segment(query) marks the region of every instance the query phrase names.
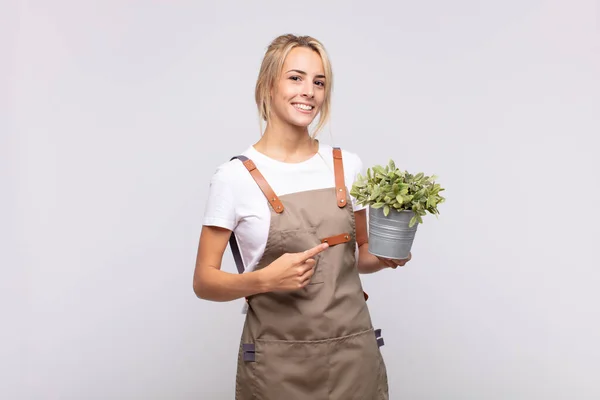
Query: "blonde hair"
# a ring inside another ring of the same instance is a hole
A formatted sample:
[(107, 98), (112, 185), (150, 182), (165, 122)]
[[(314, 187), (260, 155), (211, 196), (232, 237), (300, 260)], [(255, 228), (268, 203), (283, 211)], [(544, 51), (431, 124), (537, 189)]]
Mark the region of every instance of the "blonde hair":
[(306, 47), (318, 53), (321, 58), (323, 65), (325, 77), (325, 89), (324, 100), (319, 113), (319, 121), (312, 135), (313, 139), (328, 121), (330, 116), (330, 104), (333, 82), (333, 78), (331, 64), (325, 49), (321, 42), (316, 39), (309, 36), (298, 36), (291, 34), (285, 34), (274, 39), (268, 47), (262, 62), (255, 89), (255, 98), (260, 118), (261, 132), (263, 132), (262, 121), (269, 122), (271, 113), (271, 98), (270, 94), (271, 90), (280, 77), (285, 59), (292, 49), (299, 47)]

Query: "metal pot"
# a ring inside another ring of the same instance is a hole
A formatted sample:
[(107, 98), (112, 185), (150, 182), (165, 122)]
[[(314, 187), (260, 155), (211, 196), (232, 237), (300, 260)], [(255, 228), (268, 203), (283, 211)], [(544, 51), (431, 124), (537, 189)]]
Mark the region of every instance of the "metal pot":
[(370, 253), (381, 257), (393, 259), (404, 259), (408, 258), (419, 223), (409, 228), (410, 219), (416, 214), (412, 211), (398, 211), (392, 208), (386, 218), (383, 212), (383, 208), (376, 209), (369, 207), (369, 234), (368, 249)]

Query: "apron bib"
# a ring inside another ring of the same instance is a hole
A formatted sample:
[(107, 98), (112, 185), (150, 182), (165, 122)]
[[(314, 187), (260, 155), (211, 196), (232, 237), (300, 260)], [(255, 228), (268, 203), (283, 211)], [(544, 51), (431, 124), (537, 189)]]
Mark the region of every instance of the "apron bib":
[[(335, 187), (294, 193), (278, 197), (264, 179), (252, 161), (243, 156), (235, 157), (242, 161), (265, 195), (271, 206), (271, 219), (268, 237), (264, 253), (256, 268), (258, 270), (265, 267), (285, 253), (302, 252), (327, 240), (330, 247), (316, 256), (315, 273), (306, 288), (289, 292), (272, 292), (254, 295), (247, 299), (248, 307), (239, 350), (236, 383), (236, 400), (388, 400), (387, 371), (379, 348), (383, 343), (380, 330), (374, 330), (356, 265), (356, 246), (354, 214), (344, 181), (341, 149), (334, 148)], [(239, 273), (243, 272), (243, 265), (233, 232), (230, 242)]]

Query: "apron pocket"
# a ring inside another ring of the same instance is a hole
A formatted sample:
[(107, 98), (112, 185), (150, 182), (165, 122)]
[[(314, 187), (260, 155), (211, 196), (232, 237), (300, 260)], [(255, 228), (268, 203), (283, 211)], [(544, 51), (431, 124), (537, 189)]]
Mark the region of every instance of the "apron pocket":
[(257, 390), (257, 398), (264, 400), (326, 400), (330, 398), (328, 385), (329, 377), (329, 369), (327, 343), (322, 341), (313, 342), (271, 341), (255, 340), (256, 358), (255, 367)]
[[(321, 243), (317, 235), (315, 226), (310, 228), (300, 228), (284, 230), (279, 230), (279, 239), (278, 243), (280, 254), (302, 252), (316, 246)], [(316, 262), (315, 267), (315, 271), (308, 285), (321, 284), (325, 282), (323, 268), (320, 268), (320, 260), (322, 253), (321, 253), (314, 257)]]
[(373, 329), (342, 338), (332, 343), (330, 362), (331, 370), (331, 398), (349, 400), (379, 400), (385, 398), (383, 393), (387, 391), (387, 385), (384, 381), (385, 377), (382, 373), (381, 356)]

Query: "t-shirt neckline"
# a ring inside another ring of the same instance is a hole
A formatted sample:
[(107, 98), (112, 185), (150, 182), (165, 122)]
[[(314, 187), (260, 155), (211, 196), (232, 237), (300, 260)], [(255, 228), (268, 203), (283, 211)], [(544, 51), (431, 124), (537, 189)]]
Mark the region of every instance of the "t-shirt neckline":
[(252, 144), (248, 150), (251, 155), (250, 159), (259, 159), (262, 161), (267, 162), (271, 164), (276, 165), (282, 168), (295, 168), (312, 163), (316, 159), (320, 156), (320, 154), (323, 149), (323, 144), (317, 140), (318, 146), (317, 152), (314, 155), (303, 161), (294, 163), (292, 162), (286, 162), (280, 161), (270, 157), (259, 151)]

